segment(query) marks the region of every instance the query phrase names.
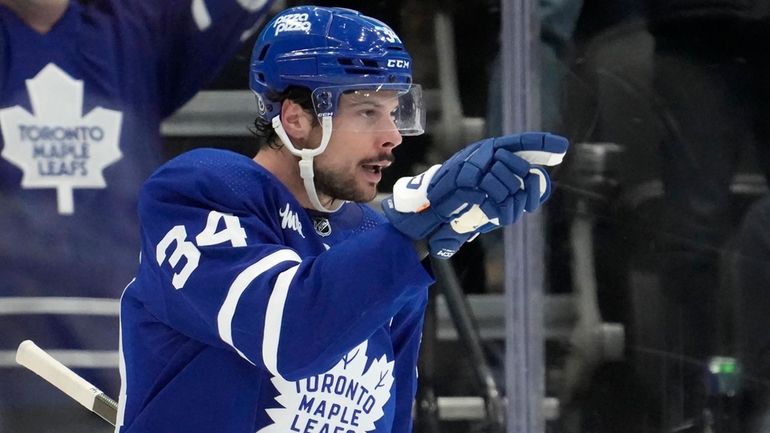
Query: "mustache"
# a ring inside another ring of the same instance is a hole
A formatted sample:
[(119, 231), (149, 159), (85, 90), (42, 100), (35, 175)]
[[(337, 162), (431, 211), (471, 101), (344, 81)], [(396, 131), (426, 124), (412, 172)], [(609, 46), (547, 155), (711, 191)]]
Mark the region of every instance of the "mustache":
[(382, 162), (386, 162), (393, 163), (395, 160), (395, 156), (391, 153), (381, 153), (375, 157), (366, 159), (361, 161), (361, 164), (370, 164)]

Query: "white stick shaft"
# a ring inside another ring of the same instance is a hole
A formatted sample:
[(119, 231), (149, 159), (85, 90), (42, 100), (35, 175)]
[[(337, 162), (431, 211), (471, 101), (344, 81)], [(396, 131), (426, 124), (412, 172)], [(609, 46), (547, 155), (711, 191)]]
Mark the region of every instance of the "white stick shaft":
[(78, 402), (89, 410), (94, 412), (114, 425), (116, 404), (100, 390), (51, 356), (29, 339), (20, 344), (16, 356), (16, 362), (34, 372)]

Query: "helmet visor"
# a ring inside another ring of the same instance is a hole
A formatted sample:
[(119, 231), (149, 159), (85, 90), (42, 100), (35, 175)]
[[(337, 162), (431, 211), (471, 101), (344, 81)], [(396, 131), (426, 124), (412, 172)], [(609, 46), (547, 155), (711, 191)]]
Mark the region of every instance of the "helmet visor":
[(425, 112), (423, 104), (422, 90), (420, 85), (380, 84), (374, 87), (370, 84), (365, 86), (339, 86), (316, 88), (311, 95), (317, 117), (334, 116), (334, 129), (358, 132), (377, 132), (397, 130), (402, 136), (419, 135), (425, 132)]

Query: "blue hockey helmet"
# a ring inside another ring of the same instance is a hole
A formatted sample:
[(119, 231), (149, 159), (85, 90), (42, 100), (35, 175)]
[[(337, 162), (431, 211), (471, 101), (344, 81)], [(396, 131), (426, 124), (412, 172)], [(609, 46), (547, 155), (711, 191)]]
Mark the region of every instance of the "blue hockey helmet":
[(268, 122), (280, 114), (281, 102), (274, 97), (293, 86), (306, 87), (311, 93), (314, 109), (319, 118), (335, 115), (340, 94), (356, 90), (395, 91), (399, 96), (398, 108), (394, 114), (395, 123), (401, 135), (417, 135), (424, 132), (424, 113), (420, 86), (412, 84), (412, 60), (400, 39), (390, 27), (382, 22), (349, 9), (311, 6), (301, 6), (283, 10), (268, 23), (258, 38), (253, 48), (250, 67), (250, 87), (256, 95), (259, 117)]

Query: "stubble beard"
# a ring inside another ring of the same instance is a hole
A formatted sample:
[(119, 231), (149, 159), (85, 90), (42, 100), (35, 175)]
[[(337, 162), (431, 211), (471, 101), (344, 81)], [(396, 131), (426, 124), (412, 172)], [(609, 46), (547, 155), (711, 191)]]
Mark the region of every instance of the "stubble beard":
[(335, 199), (356, 202), (368, 202), (372, 200), (376, 197), (377, 191), (376, 186), (373, 192), (364, 191), (357, 187), (355, 176), (348, 176), (342, 173), (331, 170), (317, 170), (314, 177), (316, 188), (318, 192)]

